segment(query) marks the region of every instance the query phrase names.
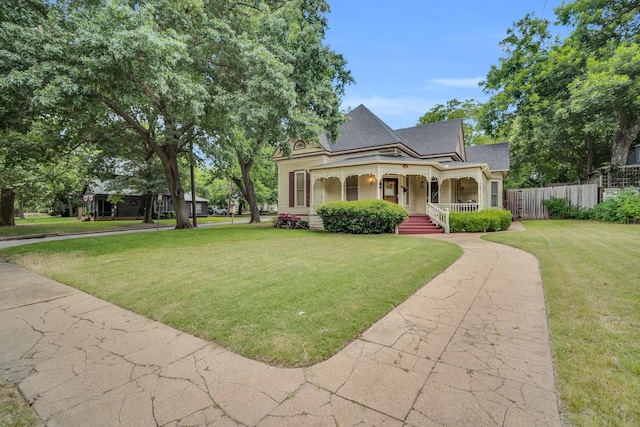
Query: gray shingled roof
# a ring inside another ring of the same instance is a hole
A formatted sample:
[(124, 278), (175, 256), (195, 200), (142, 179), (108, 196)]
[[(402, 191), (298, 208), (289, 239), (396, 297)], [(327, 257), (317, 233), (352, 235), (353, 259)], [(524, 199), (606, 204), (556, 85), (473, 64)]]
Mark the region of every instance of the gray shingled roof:
[(105, 194), (109, 195), (119, 193), (123, 195), (137, 195), (140, 193), (132, 189), (120, 189), (117, 191), (111, 188), (111, 180), (93, 180), (85, 185), (84, 194)]
[(320, 142), (323, 148), (330, 152), (336, 152), (353, 150), (383, 146), (396, 143), (401, 142), (401, 138), (390, 128), (369, 110), (363, 104), (356, 108), (347, 114), (348, 120), (341, 128), (338, 140), (331, 144), (328, 139), (326, 134), (321, 135)]
[[(330, 143), (326, 134), (321, 135), (320, 143), (325, 150), (332, 153), (347, 151), (362, 150), (391, 145), (401, 145), (421, 157), (432, 157), (440, 155), (450, 155), (458, 152), (459, 143), (463, 130), (463, 119), (455, 119), (396, 130), (393, 130), (362, 104), (347, 114), (348, 121), (342, 125), (339, 138), (334, 144)], [(466, 163), (486, 163), (492, 170), (509, 170), (509, 147), (507, 143), (489, 145), (466, 147)]]
[(420, 155), (423, 156), (452, 153), (456, 153), (462, 129), (462, 119), (451, 119), (453, 120), (424, 124), (409, 128), (401, 129), (394, 131), (403, 139), (404, 144)]
[(321, 135), (320, 142), (324, 149), (333, 153), (344, 151), (372, 148), (397, 144), (403, 145), (421, 156), (429, 156), (456, 153), (462, 128), (462, 119), (457, 119), (435, 123), (426, 124), (394, 131), (362, 104), (346, 115), (349, 120), (341, 127), (339, 139), (331, 145), (326, 134)]
[[(191, 192), (185, 192), (184, 194), (184, 198), (185, 202), (192, 202)], [(196, 195), (196, 202), (209, 202), (209, 200)]]
[(503, 170), (509, 170), (510, 165), (509, 148), (509, 144), (506, 142), (500, 143), (466, 147), (467, 162), (476, 163), (486, 163), (492, 171)]

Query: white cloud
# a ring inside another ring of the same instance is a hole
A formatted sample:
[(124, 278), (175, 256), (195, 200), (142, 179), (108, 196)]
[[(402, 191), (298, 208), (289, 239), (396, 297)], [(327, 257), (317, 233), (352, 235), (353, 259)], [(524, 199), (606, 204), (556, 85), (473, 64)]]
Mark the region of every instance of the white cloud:
[(432, 82), (440, 86), (452, 87), (459, 88), (477, 88), (480, 81), (485, 79), (482, 77), (475, 77), (473, 78), (447, 78), (433, 79)]

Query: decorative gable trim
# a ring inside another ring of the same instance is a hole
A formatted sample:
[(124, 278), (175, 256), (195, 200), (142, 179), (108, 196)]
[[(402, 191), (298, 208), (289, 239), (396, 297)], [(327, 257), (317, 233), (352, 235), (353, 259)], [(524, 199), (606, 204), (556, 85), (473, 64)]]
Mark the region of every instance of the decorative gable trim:
[(403, 152), (397, 148), (386, 148), (388, 149), (383, 149), (379, 150), (379, 154), (381, 155), (398, 157), (403, 156)]

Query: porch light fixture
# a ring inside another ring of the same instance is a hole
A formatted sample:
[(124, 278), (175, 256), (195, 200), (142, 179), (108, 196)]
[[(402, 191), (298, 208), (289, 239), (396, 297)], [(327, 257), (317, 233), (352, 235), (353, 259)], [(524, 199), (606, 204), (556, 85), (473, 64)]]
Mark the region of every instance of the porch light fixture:
[(424, 188), (424, 183), (425, 185), (424, 181), (421, 181), (420, 186), (421, 184), (421, 188)]
[(375, 181), (375, 177), (372, 175), (370, 175), (369, 179), (369, 183), (372, 187)]

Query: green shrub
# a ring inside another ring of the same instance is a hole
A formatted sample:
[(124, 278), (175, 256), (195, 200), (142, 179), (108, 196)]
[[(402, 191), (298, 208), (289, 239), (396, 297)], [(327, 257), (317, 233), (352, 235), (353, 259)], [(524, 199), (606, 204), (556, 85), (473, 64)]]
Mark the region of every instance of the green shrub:
[(572, 205), (569, 199), (552, 197), (551, 199), (545, 200), (541, 203), (548, 209), (550, 219), (588, 219), (590, 214), (588, 209), (581, 208), (577, 206)]
[(590, 217), (600, 221), (614, 223), (640, 223), (640, 193), (633, 189), (625, 189), (611, 196), (590, 210)]
[(552, 198), (548, 200), (544, 200), (542, 203), (544, 207), (546, 207), (549, 213), (549, 217), (552, 219), (566, 219), (572, 217), (572, 207), (569, 199), (552, 197)]
[(356, 234), (372, 234), (389, 233), (394, 232), (395, 228), (401, 224), (408, 216), (407, 212), (399, 205), (382, 200), (345, 201), (327, 202), (316, 209), (318, 214), (322, 218), (325, 230), (332, 232), (340, 232)]
[(464, 232), (476, 232), (499, 231), (508, 229), (511, 223), (511, 211), (500, 209), (491, 209), (487, 210), (470, 212), (452, 212), (449, 217), (451, 233)]
[(175, 219), (175, 211), (163, 211), (161, 212), (160, 213), (160, 219)]

